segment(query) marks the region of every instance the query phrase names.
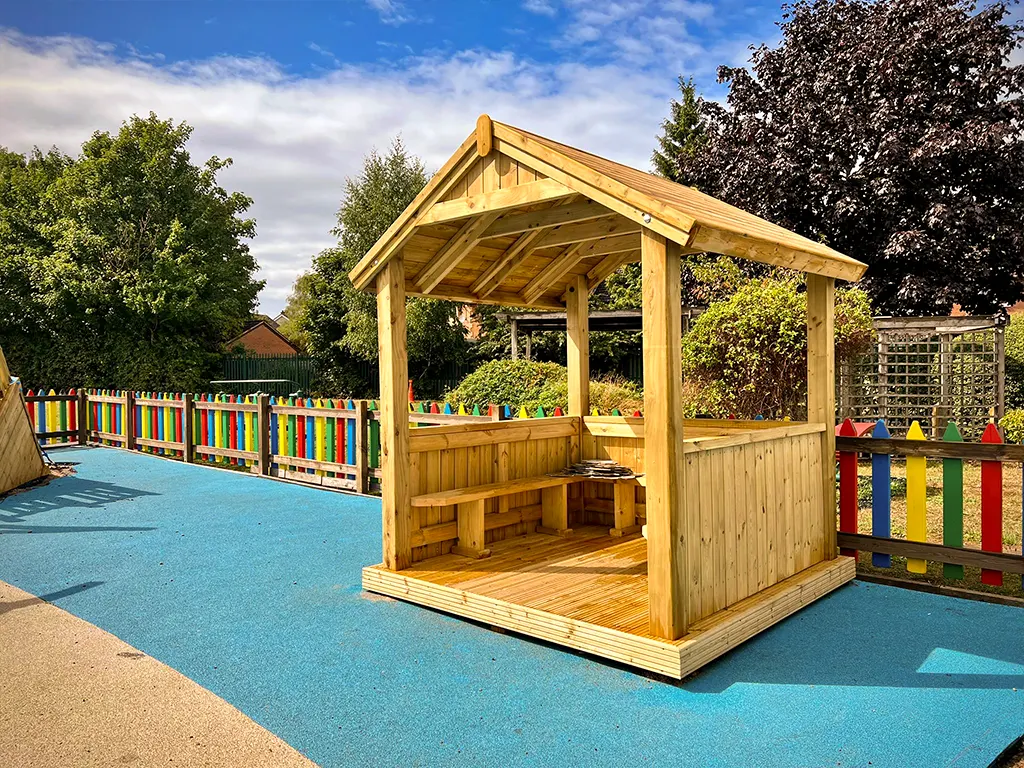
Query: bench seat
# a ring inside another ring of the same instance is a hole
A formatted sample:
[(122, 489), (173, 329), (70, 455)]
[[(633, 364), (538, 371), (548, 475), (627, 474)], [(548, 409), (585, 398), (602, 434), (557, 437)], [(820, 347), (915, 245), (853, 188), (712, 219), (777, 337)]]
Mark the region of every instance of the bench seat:
[[(485, 500), (537, 490), (541, 490), (541, 524), (535, 529), (539, 532), (562, 536), (573, 533), (568, 526), (568, 485), (596, 480), (585, 476), (557, 476), (541, 475), (412, 496), (411, 505), (415, 508), (456, 506), (457, 543), (451, 549), (452, 553), (474, 558), (487, 557), (491, 552), (484, 547), (485, 533)], [(637, 479), (615, 480), (615, 527), (609, 531), (612, 536), (626, 535), (640, 529), (635, 523), (634, 489)], [(611, 477), (600, 480), (610, 482)]]
[(423, 507), (446, 506), (458, 504), (565, 485), (583, 481), (588, 478), (575, 476), (557, 477), (542, 475), (450, 490), (441, 491), (413, 496), (411, 502), (413, 507)]

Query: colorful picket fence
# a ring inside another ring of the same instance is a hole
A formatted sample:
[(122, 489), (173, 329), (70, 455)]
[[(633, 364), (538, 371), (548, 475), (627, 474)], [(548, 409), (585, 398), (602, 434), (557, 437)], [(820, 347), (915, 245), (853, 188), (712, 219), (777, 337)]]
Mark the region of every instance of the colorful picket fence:
[[(1004, 444), (998, 429), (990, 422), (979, 442), (965, 442), (954, 422), (947, 425), (942, 440), (927, 440), (917, 420), (913, 422), (904, 439), (892, 438), (884, 421), (877, 421), (869, 436), (860, 436), (849, 418), (842, 424), (836, 441), (839, 467), (839, 544), (842, 554), (856, 557), (858, 550), (871, 551), (874, 567), (892, 568), (891, 555), (904, 556), (909, 573), (926, 574), (928, 560), (943, 563), (943, 577), (955, 580), (965, 579), (964, 566), (980, 567), (982, 584), (1001, 587), (1004, 573), (1024, 574), (1024, 547), (1021, 554), (1003, 552), (1003, 463), (1020, 463), (1024, 484), (1024, 446)], [(981, 550), (964, 548), (964, 482), (963, 461), (980, 461)], [(928, 542), (926, 472), (928, 459), (942, 461), (942, 543)], [(893, 456), (906, 457), (906, 539), (892, 539), (891, 467)], [(858, 456), (861, 452), (871, 455), (871, 534), (858, 532)], [(1024, 521), (1024, 508), (1018, 512)]]
[(379, 486), (380, 437), (374, 402), (333, 399), (274, 398), (266, 395), (200, 394), (106, 390), (75, 390), (60, 394), (29, 391), (25, 404), (38, 439), (43, 447), (72, 444), (113, 446), (191, 462), (213, 462), (313, 484), (371, 492)]
[(53, 390), (28, 390), (25, 394), (26, 406), (33, 429), (42, 446), (47, 447), (77, 443), (79, 435), (79, 398), (76, 390), (57, 392)]

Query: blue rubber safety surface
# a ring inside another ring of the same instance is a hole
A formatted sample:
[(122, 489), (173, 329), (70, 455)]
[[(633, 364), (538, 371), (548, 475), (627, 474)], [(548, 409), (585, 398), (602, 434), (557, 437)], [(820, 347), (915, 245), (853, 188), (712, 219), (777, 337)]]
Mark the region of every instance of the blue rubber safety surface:
[(0, 501), (0, 578), (47, 599), (194, 678), (323, 766), (588, 765), (731, 766), (985, 766), (1024, 731), (1024, 610), (853, 582), (710, 665), (683, 684), (670, 684), (553, 647), (494, 631), (425, 609), (361, 592), (360, 567), (379, 561), (380, 505), (376, 499), (339, 494), (108, 449), (71, 449), (58, 453), (59, 460), (79, 462), (78, 474)]

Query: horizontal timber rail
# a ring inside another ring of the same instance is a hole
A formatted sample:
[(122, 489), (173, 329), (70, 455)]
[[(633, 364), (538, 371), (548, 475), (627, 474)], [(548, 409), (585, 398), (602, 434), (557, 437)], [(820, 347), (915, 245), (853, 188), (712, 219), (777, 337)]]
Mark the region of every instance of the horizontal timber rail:
[[(893, 438), (883, 420), (876, 422), (868, 435), (861, 434), (848, 418), (840, 427), (836, 440), (839, 468), (839, 533), (837, 539), (842, 554), (856, 557), (859, 550), (872, 552), (872, 566), (891, 569), (893, 555), (906, 558), (908, 573), (926, 574), (928, 561), (942, 563), (945, 579), (964, 580), (964, 566), (980, 568), (982, 585), (1003, 586), (1003, 573), (1024, 574), (1024, 554), (1003, 552), (1003, 476), (1005, 463), (1017, 463), (1024, 479), (1024, 446), (1005, 444), (994, 422), (987, 425), (979, 442), (965, 442), (956, 424), (950, 421), (941, 440), (927, 440), (919, 422), (913, 422), (904, 438)], [(964, 548), (964, 461), (980, 461), (980, 512), (981, 550)], [(928, 542), (927, 497), (927, 460), (941, 460), (942, 543)], [(892, 538), (892, 457), (905, 458), (906, 484), (906, 540)], [(858, 454), (868, 454), (871, 467), (870, 499), (871, 511), (871, 534), (858, 531), (861, 491), (858, 481)]]

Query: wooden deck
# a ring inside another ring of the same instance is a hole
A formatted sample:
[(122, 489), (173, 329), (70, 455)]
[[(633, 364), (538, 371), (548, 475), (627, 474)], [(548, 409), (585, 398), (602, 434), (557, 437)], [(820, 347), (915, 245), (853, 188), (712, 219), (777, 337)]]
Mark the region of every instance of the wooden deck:
[(377, 565), (363, 569), (363, 588), (650, 671), (680, 679), (766, 628), (855, 577), (855, 560), (844, 557), (816, 564), (760, 592), (691, 625), (686, 636), (672, 643), (651, 637), (648, 631), (647, 576), (647, 541), (641, 537), (610, 538), (607, 528), (577, 526), (570, 537), (533, 534), (491, 543), (492, 557), (478, 561), (455, 555), (437, 556), (396, 573)]

